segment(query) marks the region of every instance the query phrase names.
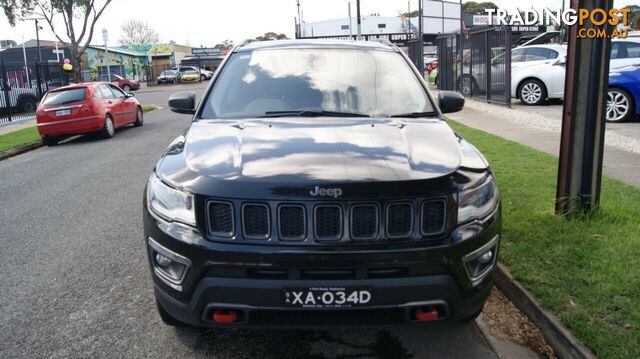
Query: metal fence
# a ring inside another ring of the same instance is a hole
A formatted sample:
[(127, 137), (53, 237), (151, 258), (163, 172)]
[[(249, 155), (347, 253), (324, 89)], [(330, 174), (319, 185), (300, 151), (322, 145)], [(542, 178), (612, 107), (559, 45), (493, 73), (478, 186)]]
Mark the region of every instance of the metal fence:
[(478, 98), (489, 102), (510, 106), (511, 102), (511, 29), (507, 27), (489, 27), (464, 34), (450, 34), (441, 36), (437, 38), (439, 60), (438, 65), (438, 89), (457, 91), (468, 97)]
[(0, 124), (35, 118), (35, 113), (38, 104), (43, 95), (49, 90), (69, 84), (69, 72), (62, 70), (62, 64), (39, 63), (34, 67), (24, 66), (24, 63), (15, 63), (2, 61), (0, 64)]

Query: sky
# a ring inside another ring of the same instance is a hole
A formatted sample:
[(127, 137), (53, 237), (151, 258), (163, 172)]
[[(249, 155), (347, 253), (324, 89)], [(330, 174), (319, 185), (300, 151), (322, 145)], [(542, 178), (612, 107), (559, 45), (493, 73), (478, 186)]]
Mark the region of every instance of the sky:
[[(297, 15), (296, 0), (182, 0), (178, 2), (165, 0), (114, 0), (107, 8), (96, 26), (92, 44), (102, 44), (102, 29), (106, 28), (109, 33), (109, 46), (118, 45), (120, 37), (120, 23), (130, 19), (144, 20), (159, 33), (161, 42), (175, 41), (180, 44), (195, 46), (212, 46), (226, 39), (230, 39), (237, 43), (248, 38), (252, 38), (270, 31), (294, 36), (294, 19)], [(309, 22), (343, 17), (347, 17), (349, 0), (300, 0), (304, 21)], [(408, 0), (361, 0), (361, 12), (363, 16), (378, 12), (382, 16), (396, 16), (408, 8)], [(20, 43), (24, 40), (35, 39), (35, 27), (33, 21), (18, 23), (15, 28), (11, 27), (3, 13), (0, 13), (0, 39), (10, 39)], [(500, 7), (512, 10), (516, 8), (562, 8), (562, 0), (492, 0)], [(46, 23), (42, 23), (44, 30), (40, 31), (40, 39), (54, 40), (53, 34)], [(614, 6), (625, 6), (631, 4), (640, 4), (640, 0), (615, 0)], [(411, 6), (413, 10), (417, 9), (418, 0), (411, 0)], [(355, 0), (351, 0), (352, 6), (352, 14), (355, 18)], [(64, 33), (63, 25), (59, 22), (60, 32)]]

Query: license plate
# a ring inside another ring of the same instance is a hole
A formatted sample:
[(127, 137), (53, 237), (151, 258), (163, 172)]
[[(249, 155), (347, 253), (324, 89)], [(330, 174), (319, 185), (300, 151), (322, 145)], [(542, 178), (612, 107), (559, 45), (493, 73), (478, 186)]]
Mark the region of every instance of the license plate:
[(55, 112), (55, 115), (58, 117), (70, 115), (71, 111), (72, 110), (67, 109), (65, 110), (59, 110)]
[(356, 306), (364, 306), (372, 304), (372, 294), (370, 289), (366, 288), (325, 287), (313, 287), (309, 288), (288, 288), (283, 291), (284, 302), (285, 306), (308, 308), (348, 308)]

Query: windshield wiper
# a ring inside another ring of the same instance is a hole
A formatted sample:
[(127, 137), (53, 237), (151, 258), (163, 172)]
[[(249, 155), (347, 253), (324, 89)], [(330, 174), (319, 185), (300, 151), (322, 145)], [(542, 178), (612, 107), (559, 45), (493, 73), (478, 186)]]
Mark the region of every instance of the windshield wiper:
[(369, 115), (358, 113), (343, 112), (327, 111), (303, 110), (296, 111), (268, 111), (263, 115), (259, 118), (282, 117), (286, 117), (290, 116), (297, 117), (370, 117)]
[(392, 115), (388, 117), (392, 118), (413, 118), (432, 117), (437, 116), (437, 112), (431, 111), (433, 112), (416, 112), (400, 114)]

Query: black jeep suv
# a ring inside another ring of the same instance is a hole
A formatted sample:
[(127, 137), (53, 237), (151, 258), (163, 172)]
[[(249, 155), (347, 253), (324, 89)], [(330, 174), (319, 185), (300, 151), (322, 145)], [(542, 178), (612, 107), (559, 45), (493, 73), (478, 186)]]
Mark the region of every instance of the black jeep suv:
[(230, 326), (300, 326), (401, 323), (473, 319), (481, 310), (492, 286), (492, 275), (497, 259), (501, 227), (500, 202), (495, 180), (485, 158), (447, 125), (441, 113), (460, 111), (465, 100), (456, 93), (440, 92), (437, 105), (418, 71), (398, 48), (373, 42), (303, 41), (248, 42), (234, 49), (221, 66), (198, 106), (192, 92), (175, 93), (168, 102), (174, 112), (194, 114), (192, 125), (167, 148), (152, 173), (144, 197), (144, 235), (159, 313), (166, 324), (208, 327)]

